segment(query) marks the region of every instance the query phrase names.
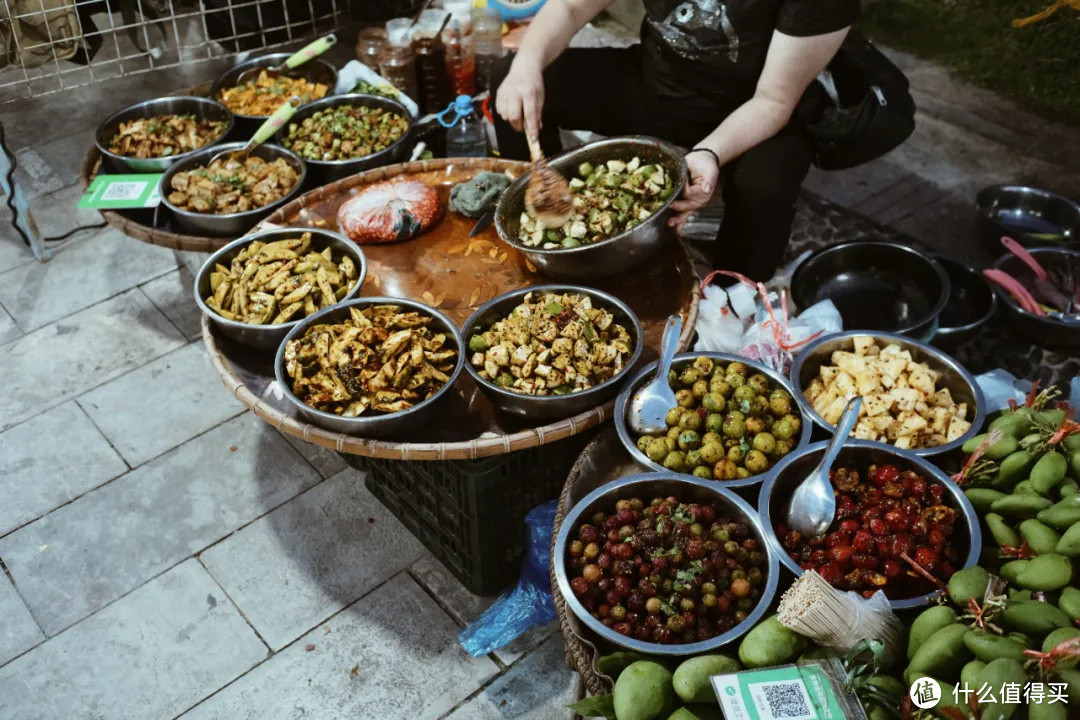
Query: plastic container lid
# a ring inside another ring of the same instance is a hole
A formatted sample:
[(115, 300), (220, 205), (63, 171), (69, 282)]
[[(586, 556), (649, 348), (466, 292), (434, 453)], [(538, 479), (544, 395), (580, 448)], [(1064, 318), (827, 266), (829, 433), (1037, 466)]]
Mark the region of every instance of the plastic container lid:
[(455, 112), (459, 115), (466, 115), (472, 112), (472, 98), (468, 95), (460, 95), (455, 98), (454, 107)]

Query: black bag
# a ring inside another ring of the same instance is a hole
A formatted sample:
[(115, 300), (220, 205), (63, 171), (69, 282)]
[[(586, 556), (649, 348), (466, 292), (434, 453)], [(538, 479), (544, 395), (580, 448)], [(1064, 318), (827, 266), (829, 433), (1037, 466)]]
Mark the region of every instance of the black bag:
[(873, 160), (896, 148), (910, 136), (914, 129), (915, 106), (910, 94), (908, 81), (903, 72), (862, 35), (852, 30), (827, 68), (808, 89), (801, 100), (797, 112), (815, 145), (814, 165), (827, 171), (850, 168)]

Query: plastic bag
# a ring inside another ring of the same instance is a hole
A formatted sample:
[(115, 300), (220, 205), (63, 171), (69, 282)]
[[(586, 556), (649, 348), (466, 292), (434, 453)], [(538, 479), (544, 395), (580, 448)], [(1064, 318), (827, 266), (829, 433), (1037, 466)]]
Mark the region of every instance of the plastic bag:
[(1003, 369), (996, 369), (980, 375), (975, 378), (977, 384), (984, 394), (987, 408), (992, 412), (1007, 407), (1011, 399), (1019, 404), (1023, 404), (1032, 385), (1030, 380), (1017, 378), (1009, 372)]
[(474, 657), (485, 655), (509, 643), (534, 626), (547, 624), (555, 620), (556, 614), (551, 591), (549, 571), (552, 533), (557, 504), (555, 499), (531, 509), (525, 518), (529, 534), (520, 580), (513, 589), (504, 593), (474, 621), (460, 632), (459, 641), (467, 652)]
[(353, 88), (360, 82), (365, 82), (369, 84), (395, 91), (397, 95), (396, 100), (406, 107), (415, 119), (419, 113), (419, 108), (415, 101), (396, 88), (372, 69), (356, 60), (351, 60), (338, 71), (338, 80), (335, 90), (335, 94), (346, 94), (351, 93)]
[(371, 185), (341, 205), (337, 216), (339, 228), (351, 239), (360, 244), (375, 244), (395, 242), (411, 238), (430, 227), (443, 216), (444, 209), (435, 189), (419, 181), (396, 178), (391, 180)]

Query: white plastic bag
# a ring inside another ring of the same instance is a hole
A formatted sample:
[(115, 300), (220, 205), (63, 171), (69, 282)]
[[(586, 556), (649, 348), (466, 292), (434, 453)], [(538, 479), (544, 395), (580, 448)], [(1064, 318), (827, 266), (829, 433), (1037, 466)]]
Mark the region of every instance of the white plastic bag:
[(415, 101), (399, 90), (370, 68), (356, 60), (351, 60), (338, 71), (338, 80), (334, 94), (348, 94), (360, 82), (365, 82), (371, 85), (384, 86), (389, 90), (394, 90), (397, 95), (396, 100), (407, 108), (414, 118), (419, 115), (419, 108)]

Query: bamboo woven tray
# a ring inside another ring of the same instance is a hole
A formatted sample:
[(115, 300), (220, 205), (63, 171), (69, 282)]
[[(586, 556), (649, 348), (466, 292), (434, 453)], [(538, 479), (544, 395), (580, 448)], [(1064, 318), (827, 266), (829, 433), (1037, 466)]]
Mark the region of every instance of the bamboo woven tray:
[[(366, 439), (321, 429), (301, 419), (281, 393), (273, 377), (273, 353), (256, 351), (235, 344), (215, 331), (204, 317), (203, 336), (211, 362), (230, 391), (261, 418), (285, 433), (340, 452), (379, 458), (407, 460), (461, 460), (500, 455), (564, 439), (611, 419), (613, 402), (569, 418), (539, 427), (497, 413), (467, 374), (461, 373), (441, 418), (416, 431), (408, 441)], [(467, 238), (475, 221), (448, 213), (441, 223), (414, 240), (387, 245), (364, 246), (369, 271), (359, 296), (388, 296), (409, 298), (439, 308), (460, 326), (476, 308), (502, 292), (550, 281), (536, 272), (518, 251), (500, 240), (493, 226), (473, 239)], [(622, 275), (596, 281), (595, 286), (625, 300), (638, 315), (646, 332), (642, 365), (655, 358), (666, 317), (673, 313), (682, 314), (684, 331), (680, 347), (686, 347), (693, 332), (700, 295), (691, 260), (683, 244), (673, 239), (645, 264)], [(337, 206), (365, 185), (402, 174), (435, 185), (445, 197), (451, 186), (483, 170), (521, 172), (526, 164), (489, 158), (475, 159), (440, 159), (393, 165), (364, 172), (306, 193), (266, 218), (265, 225), (336, 228)]]

